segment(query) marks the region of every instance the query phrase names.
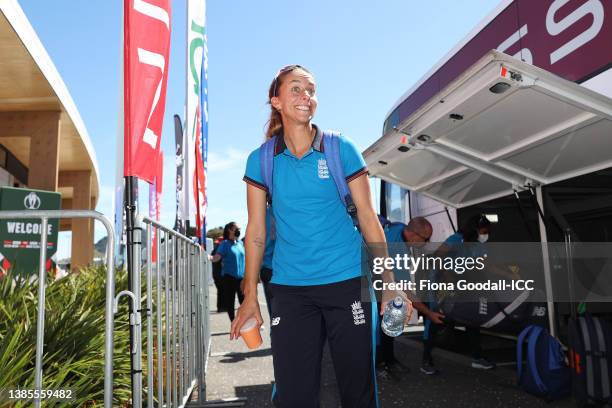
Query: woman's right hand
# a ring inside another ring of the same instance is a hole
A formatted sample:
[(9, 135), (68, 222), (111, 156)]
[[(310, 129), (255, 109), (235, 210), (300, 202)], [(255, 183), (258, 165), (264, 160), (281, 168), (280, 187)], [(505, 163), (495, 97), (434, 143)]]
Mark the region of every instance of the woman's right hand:
[(257, 330), (263, 324), (263, 320), (261, 314), (258, 300), (256, 295), (252, 296), (246, 297), (237, 311), (234, 320), (232, 321), (230, 335), (230, 340), (234, 340), (240, 338), (240, 330), (246, 321), (253, 317), (258, 321)]

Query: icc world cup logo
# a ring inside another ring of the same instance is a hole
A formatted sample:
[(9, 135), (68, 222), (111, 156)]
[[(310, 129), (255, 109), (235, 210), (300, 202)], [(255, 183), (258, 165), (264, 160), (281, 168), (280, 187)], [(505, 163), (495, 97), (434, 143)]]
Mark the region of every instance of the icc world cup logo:
[(39, 208), (41, 204), (41, 201), (37, 194), (33, 192), (30, 192), (24, 199), (24, 207), (27, 209), (31, 210), (35, 210)]

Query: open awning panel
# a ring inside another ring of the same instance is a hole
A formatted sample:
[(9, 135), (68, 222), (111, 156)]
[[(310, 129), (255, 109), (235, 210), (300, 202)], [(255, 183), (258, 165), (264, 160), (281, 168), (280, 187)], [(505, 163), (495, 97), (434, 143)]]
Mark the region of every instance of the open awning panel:
[[(365, 155), (371, 174), (414, 191), (419, 191), (435, 199), (458, 208), (510, 194), (517, 179), (525, 180), (525, 184), (544, 185), (612, 166), (612, 100), (602, 95), (528, 64), (493, 50), (398, 126), (396, 130), (391, 130), (366, 150)], [(505, 179), (475, 170), (471, 162), (512, 176)], [(433, 148), (452, 153), (453, 159), (432, 152)]]

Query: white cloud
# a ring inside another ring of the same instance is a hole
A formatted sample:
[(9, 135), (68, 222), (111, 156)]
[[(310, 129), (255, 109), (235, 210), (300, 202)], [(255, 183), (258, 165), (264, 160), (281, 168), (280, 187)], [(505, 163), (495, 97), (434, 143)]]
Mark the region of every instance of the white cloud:
[(223, 152), (210, 151), (208, 155), (208, 170), (210, 173), (234, 171), (238, 171), (243, 172), (246, 165), (246, 162), (249, 152), (236, 149), (232, 147), (229, 147)]

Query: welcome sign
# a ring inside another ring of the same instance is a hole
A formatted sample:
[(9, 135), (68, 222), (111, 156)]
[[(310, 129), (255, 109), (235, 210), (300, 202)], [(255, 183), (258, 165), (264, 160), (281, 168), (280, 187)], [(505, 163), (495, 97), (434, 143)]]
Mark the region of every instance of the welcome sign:
[[(42, 231), (42, 224), (40, 219), (18, 219), (16, 220), (0, 220), (0, 275), (6, 273), (9, 269), (18, 274), (27, 275), (37, 274), (39, 266), (40, 243)], [(0, 210), (24, 211), (47, 210), (60, 210), (61, 198), (60, 193), (27, 189), (7, 187), (0, 187)], [(59, 219), (50, 219), (47, 226), (47, 238), (46, 269), (50, 270), (53, 264), (52, 258), (57, 250)]]

